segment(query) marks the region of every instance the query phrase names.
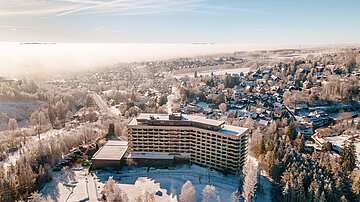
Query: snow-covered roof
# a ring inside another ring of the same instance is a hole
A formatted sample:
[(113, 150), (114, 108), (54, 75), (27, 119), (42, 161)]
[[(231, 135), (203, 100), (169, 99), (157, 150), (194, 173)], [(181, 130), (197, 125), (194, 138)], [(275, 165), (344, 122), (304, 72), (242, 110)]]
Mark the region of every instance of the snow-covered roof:
[(134, 153), (129, 153), (131, 154), (127, 154), (123, 157), (125, 158), (142, 159), (168, 159), (170, 160), (174, 158), (174, 155), (171, 155), (167, 153), (163, 153), (159, 154), (159, 153), (154, 154), (150, 154), (146, 153), (148, 154)]
[(329, 142), (327, 140), (318, 133), (317, 133), (313, 135), (312, 138), (314, 140), (320, 144), (322, 145), (326, 143), (327, 142)]
[(92, 159), (93, 160), (121, 160), (127, 150), (128, 146), (128, 142), (127, 141), (123, 141), (119, 139), (111, 139), (101, 148), (95, 153)]
[[(155, 125), (159, 126), (163, 125), (165, 126), (170, 124), (166, 124), (167, 121), (177, 122), (179, 124), (174, 124), (174, 126), (182, 126), (181, 124), (183, 124), (183, 126), (191, 126), (201, 128), (213, 130), (222, 133), (238, 136), (243, 134), (247, 132), (249, 130), (246, 128), (228, 125), (224, 124), (224, 121), (216, 120), (207, 118), (203, 116), (195, 115), (190, 115), (186, 114), (181, 116), (181, 119), (177, 120), (173, 120), (169, 119), (169, 115), (167, 114), (157, 114), (141, 113), (137, 118), (133, 118), (130, 122), (129, 125), (138, 125), (138, 122), (141, 122), (145, 120), (150, 122), (140, 123), (143, 125), (151, 124), (151, 121), (156, 121)], [(193, 122), (193, 124), (190, 124), (186, 122)], [(203, 125), (211, 126), (213, 127), (206, 127)]]

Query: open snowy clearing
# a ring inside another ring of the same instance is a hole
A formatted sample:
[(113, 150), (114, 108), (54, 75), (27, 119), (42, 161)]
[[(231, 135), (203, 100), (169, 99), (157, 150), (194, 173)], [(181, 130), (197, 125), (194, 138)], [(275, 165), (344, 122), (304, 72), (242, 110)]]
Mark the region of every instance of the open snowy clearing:
[(233, 175), (225, 176), (215, 171), (209, 171), (208, 169), (197, 166), (182, 166), (168, 169), (150, 169), (149, 173), (146, 168), (123, 167), (125, 168), (119, 172), (111, 171), (96, 171), (88, 176), (86, 168), (78, 167), (74, 167), (68, 172), (64, 170), (54, 173), (53, 180), (44, 187), (41, 192), (48, 200), (61, 201), (96, 201), (102, 197), (100, 193), (110, 176), (113, 176), (122, 190), (126, 192), (130, 200), (135, 198), (146, 191), (150, 191), (154, 192), (161, 191), (162, 197), (156, 195), (156, 201), (177, 201), (177, 197), (181, 192), (182, 185), (189, 179), (195, 187), (197, 201), (201, 201), (203, 188), (207, 185), (214, 185), (221, 201), (230, 201), (232, 193), (237, 189), (238, 183), (238, 177)]
[[(348, 139), (352, 136), (344, 135), (340, 135), (342, 136), (326, 137), (325, 137), (330, 143), (337, 146), (341, 148), (342, 145), (344, 141), (347, 141), (349, 144), (350, 140)], [(360, 137), (356, 138), (355, 143), (357, 159), (357, 165), (360, 169)]]
[[(153, 193), (160, 192), (162, 196), (156, 195), (155, 197), (156, 201), (163, 202), (177, 201), (180, 194), (182, 186), (187, 180), (191, 181), (196, 191), (196, 200), (201, 202), (202, 196), (202, 191), (206, 185), (213, 185), (222, 202), (230, 202), (232, 193), (237, 189), (239, 181), (238, 176), (230, 175), (226, 176), (216, 171), (212, 171), (195, 165), (189, 166), (185, 165), (174, 168), (164, 169), (159, 169), (151, 168), (148, 173), (146, 167), (137, 168), (135, 167), (125, 167), (120, 171), (95, 171), (89, 175), (87, 168), (77, 166), (66, 171), (54, 172), (53, 180), (44, 187), (41, 192), (48, 200), (61, 201), (96, 201), (100, 200), (102, 191), (109, 177), (113, 176), (113, 179), (119, 184), (117, 184), (127, 195), (130, 201), (134, 201), (135, 198), (147, 191)], [(260, 177), (263, 189), (263, 195), (257, 197), (255, 201), (266, 201), (270, 200), (270, 192), (271, 182), (263, 176)]]
[(31, 113), (39, 108), (39, 107), (36, 102), (37, 101), (30, 101), (28, 102), (0, 102), (0, 114), (3, 113), (7, 114), (9, 118), (16, 118), (20, 120), (18, 124), (20, 128), (25, 126), (25, 121), (28, 120), (29, 120)]

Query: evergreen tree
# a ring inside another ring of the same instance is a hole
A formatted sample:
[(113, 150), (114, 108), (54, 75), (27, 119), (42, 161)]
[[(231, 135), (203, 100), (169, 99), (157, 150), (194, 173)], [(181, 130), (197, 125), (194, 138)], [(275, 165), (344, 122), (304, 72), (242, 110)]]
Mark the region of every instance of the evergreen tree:
[(108, 129), (108, 136), (110, 137), (114, 137), (115, 135), (115, 128), (114, 123), (110, 123)]
[(258, 155), (260, 155), (264, 154), (266, 150), (265, 145), (264, 135), (261, 139), (260, 146), (258, 148)]
[(351, 141), (349, 145), (348, 145), (344, 142), (342, 146), (342, 148), (340, 152), (340, 160), (339, 164), (349, 172), (352, 172), (356, 167), (356, 152), (354, 138), (351, 138)]
[(303, 153), (304, 151), (304, 137), (302, 134), (301, 137), (299, 140), (298, 151), (299, 153)]
[(323, 191), (320, 196), (319, 202), (326, 202), (325, 194)]
[(295, 125), (291, 122), (287, 128), (286, 129), (286, 134), (289, 138), (291, 141), (295, 140), (297, 135), (296, 134), (296, 130)]

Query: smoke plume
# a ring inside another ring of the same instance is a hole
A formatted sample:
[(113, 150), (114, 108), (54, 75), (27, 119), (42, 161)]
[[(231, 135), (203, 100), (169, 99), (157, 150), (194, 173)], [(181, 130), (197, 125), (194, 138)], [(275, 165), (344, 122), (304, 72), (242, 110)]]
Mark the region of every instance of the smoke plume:
[(181, 101), (181, 97), (180, 90), (177, 86), (174, 86), (173, 85), (171, 94), (166, 98), (168, 99), (167, 106), (168, 110), (168, 114), (170, 114), (175, 111), (178, 111), (179, 109), (179, 102)]

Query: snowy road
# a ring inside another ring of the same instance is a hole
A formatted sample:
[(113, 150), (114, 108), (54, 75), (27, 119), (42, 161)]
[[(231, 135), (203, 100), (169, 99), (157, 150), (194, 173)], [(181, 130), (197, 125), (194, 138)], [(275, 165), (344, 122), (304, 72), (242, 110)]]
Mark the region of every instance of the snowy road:
[(91, 96), (100, 110), (100, 113), (106, 113), (111, 116), (115, 117), (119, 117), (119, 114), (115, 113), (114, 111), (109, 108), (108, 107), (106, 103), (105, 103), (101, 97), (101, 96), (96, 93), (92, 93)]

